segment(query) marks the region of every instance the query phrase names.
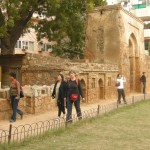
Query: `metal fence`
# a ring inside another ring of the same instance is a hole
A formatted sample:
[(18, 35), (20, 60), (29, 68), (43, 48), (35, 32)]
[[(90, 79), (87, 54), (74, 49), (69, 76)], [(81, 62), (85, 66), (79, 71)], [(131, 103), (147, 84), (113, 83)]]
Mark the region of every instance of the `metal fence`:
[[(65, 128), (67, 127), (69, 122), (66, 122), (66, 119), (62, 118), (61, 118), (58, 120), (54, 119), (50, 120), (35, 122), (37, 123), (21, 125), (16, 127), (11, 124), (10, 124), (8, 132), (7, 130), (1, 130), (0, 128), (0, 143), (10, 143), (15, 141), (20, 142), (18, 141), (22, 141), (27, 138), (33, 136), (41, 135), (43, 133), (47, 131), (50, 131), (59, 129), (60, 127)], [(98, 105), (97, 108), (95, 108), (88, 110), (82, 112), (82, 119), (90, 118), (94, 117), (107, 113), (120, 107), (122, 107), (127, 106), (123, 104), (120, 105), (115, 102), (112, 103), (103, 105)], [(133, 96), (129, 98), (127, 98), (127, 105), (129, 105), (130, 105), (142, 100), (150, 99), (150, 94), (143, 95), (137, 96)], [(73, 124), (77, 122), (80, 119), (74, 114), (72, 117), (72, 122)]]

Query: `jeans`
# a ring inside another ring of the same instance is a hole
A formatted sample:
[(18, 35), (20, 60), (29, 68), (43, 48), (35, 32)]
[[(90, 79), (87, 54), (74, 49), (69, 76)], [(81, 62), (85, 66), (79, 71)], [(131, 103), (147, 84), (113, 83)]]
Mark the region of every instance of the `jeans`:
[(18, 106), (18, 102), (20, 101), (16, 99), (16, 96), (11, 96), (11, 103), (13, 112), (11, 120), (12, 118), (15, 122), (16, 120), (16, 113), (21, 114), (19, 115), (23, 115), (23, 112), (17, 108)]
[(145, 95), (146, 91), (146, 82), (143, 82), (143, 92)]
[(118, 93), (118, 103), (121, 103), (121, 95), (125, 104), (126, 103), (125, 96), (125, 94), (124, 89), (117, 89)]
[(78, 118), (81, 119), (82, 119), (82, 115), (80, 105), (80, 99), (78, 99), (78, 100), (74, 102), (69, 99), (67, 99), (67, 121), (72, 122), (72, 104), (74, 103), (77, 115)]

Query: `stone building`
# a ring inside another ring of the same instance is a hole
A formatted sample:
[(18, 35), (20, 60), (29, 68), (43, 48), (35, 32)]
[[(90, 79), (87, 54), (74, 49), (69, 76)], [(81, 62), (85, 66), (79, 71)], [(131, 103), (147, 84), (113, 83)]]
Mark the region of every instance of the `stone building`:
[[(52, 110), (54, 104), (51, 99), (51, 89), (50, 85), (54, 84), (55, 79), (59, 72), (62, 72), (66, 78), (70, 69), (76, 70), (81, 82), (86, 100), (86, 102), (91, 103), (104, 99), (115, 98), (117, 95), (115, 84), (117, 73), (119, 72), (125, 75), (127, 79), (127, 83), (125, 85), (125, 89), (127, 94), (135, 92), (141, 92), (142, 87), (139, 79), (143, 71), (145, 71), (149, 77), (150, 69), (149, 56), (145, 56), (144, 49), (143, 23), (141, 20), (122, 8), (122, 7), (117, 5), (115, 6), (108, 6), (96, 8), (88, 14), (87, 18), (86, 39), (85, 59), (82, 62), (80, 61), (67, 60), (52, 56), (42, 56), (42, 54), (33, 54), (17, 55), (9, 57), (0, 56), (0, 64), (2, 67), (2, 84), (8, 85), (8, 74), (11, 70), (16, 71), (18, 78), (24, 87), (26, 95), (25, 99), (20, 104), (24, 111), (28, 113), (34, 113), (38, 112), (42, 110)], [(0, 112), (0, 119), (8, 118), (7, 112), (11, 110), (8, 102), (4, 99), (0, 103), (1, 107)], [(147, 92), (150, 92), (150, 86), (147, 86)], [(150, 85), (150, 79), (147, 78), (148, 82), (147, 85)], [(5, 97), (5, 94), (1, 94), (2, 97)], [(40, 87), (35, 87), (38, 85)]]
[[(126, 89), (127, 93), (134, 92), (141, 92), (141, 84), (139, 78), (144, 70), (149, 75), (149, 69), (148, 64), (149, 60), (149, 56), (145, 56), (144, 47), (143, 24), (142, 20), (139, 19), (129, 12), (125, 10), (120, 6), (116, 5), (109, 6), (101, 7), (97, 8), (88, 14), (87, 20), (86, 43), (86, 50), (85, 54), (87, 59), (91, 62), (100, 63), (106, 63), (117, 64), (119, 68), (119, 72), (125, 75), (127, 79)], [(149, 87), (147, 87), (147, 88), (149, 92)], [(148, 82), (149, 84), (149, 77)]]

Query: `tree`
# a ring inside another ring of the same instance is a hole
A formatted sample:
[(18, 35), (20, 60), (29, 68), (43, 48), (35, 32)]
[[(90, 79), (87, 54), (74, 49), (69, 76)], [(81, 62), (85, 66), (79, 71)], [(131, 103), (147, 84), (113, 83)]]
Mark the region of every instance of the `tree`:
[[(104, 5), (107, 3), (103, 0), (12, 0), (14, 1), (8, 0), (0, 0), (0, 30), (1, 52), (2, 55), (9, 54), (13, 54), (15, 45), (20, 36), (30, 27), (34, 27), (37, 32), (37, 39), (40, 40), (44, 37), (48, 38), (50, 41), (53, 40), (57, 42), (56, 51), (53, 51), (58, 55), (62, 55), (63, 52), (70, 57), (74, 57), (74, 55), (83, 54), (84, 41), (85, 27), (85, 22), (86, 12), (95, 6)], [(43, 16), (43, 20), (42, 18), (37, 25), (31, 25), (32, 14), (37, 12), (39, 16)], [(77, 52), (75, 53), (72, 52)]]

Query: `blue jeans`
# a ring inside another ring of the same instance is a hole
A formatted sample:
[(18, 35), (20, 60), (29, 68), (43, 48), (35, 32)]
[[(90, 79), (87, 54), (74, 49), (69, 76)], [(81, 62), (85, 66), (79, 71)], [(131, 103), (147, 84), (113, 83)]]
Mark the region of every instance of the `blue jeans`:
[(19, 99), (18, 101), (15, 97), (17, 96), (11, 96), (11, 102), (13, 113), (11, 119), (14, 119), (12, 120), (16, 121), (16, 113), (21, 114), (19, 115), (23, 115), (23, 112), (21, 110), (17, 109), (19, 101)]
[(77, 115), (78, 118), (81, 119), (82, 119), (82, 115), (80, 105), (80, 99), (78, 99), (78, 100), (74, 102), (72, 101), (68, 98), (67, 101), (67, 121), (72, 122), (72, 104), (74, 103)]

